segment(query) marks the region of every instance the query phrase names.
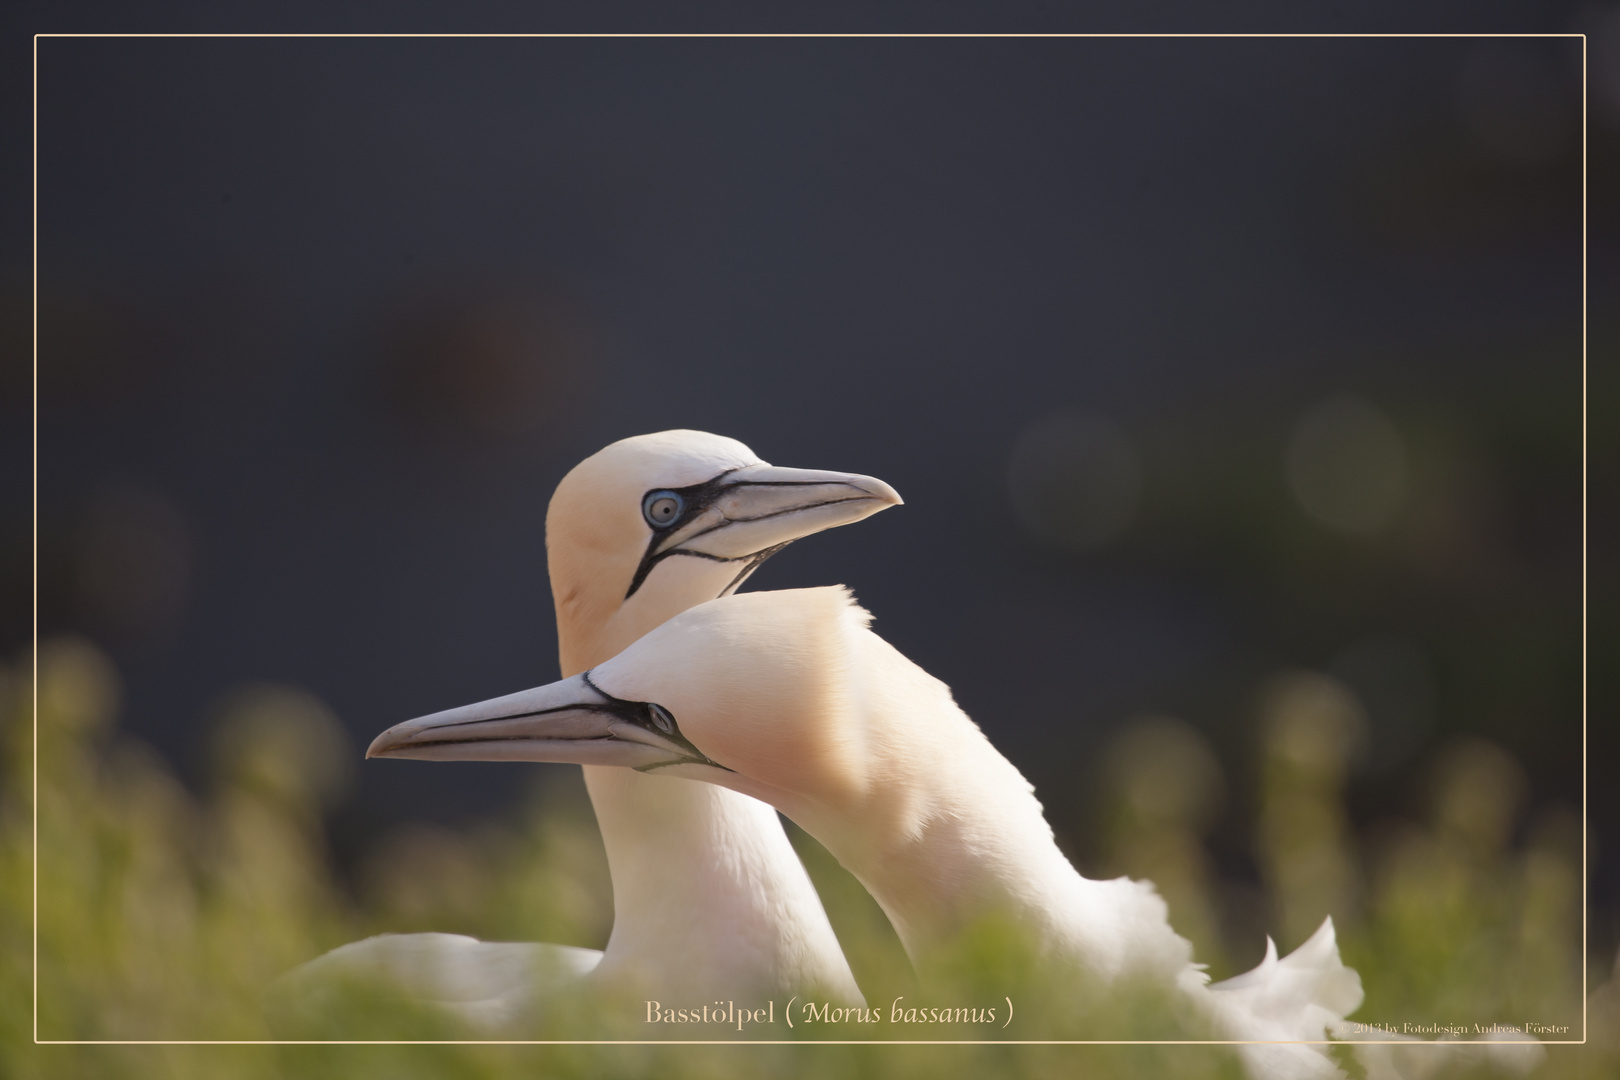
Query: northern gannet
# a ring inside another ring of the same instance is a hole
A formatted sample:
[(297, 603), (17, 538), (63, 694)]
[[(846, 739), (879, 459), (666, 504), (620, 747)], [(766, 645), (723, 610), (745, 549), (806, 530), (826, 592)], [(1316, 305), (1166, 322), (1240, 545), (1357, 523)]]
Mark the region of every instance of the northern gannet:
[[(535, 999), (588, 982), (598, 990), (684, 1002), (813, 991), (836, 1001), (857, 1005), (863, 1000), (811, 882), (771, 807), (735, 790), (593, 764), (588, 749), (579, 755), (609, 861), (616, 913), (605, 952), (552, 945), (483, 942), (450, 934), (384, 935), (342, 947), (299, 970), (304, 983), (345, 972), (384, 976), (413, 997), (439, 1002), (481, 1027), (499, 1029), (525, 1016)], [(583, 461), (560, 481), (547, 512), (547, 545), (562, 672), (571, 676), (601, 663), (677, 613), (735, 590), (766, 558), (795, 539), (867, 516), (902, 501), (888, 484), (867, 476), (772, 467), (735, 439), (679, 429), (618, 441)]]
[[(734, 592), (764, 560), (797, 538), (856, 521), (902, 501), (893, 488), (879, 479), (855, 474), (772, 467), (736, 440), (701, 432), (678, 430), (620, 440), (584, 461), (560, 481), (547, 514), (547, 545), (563, 675), (576, 675), (605, 661), (670, 618), (696, 605)], [(596, 978), (694, 1000), (815, 988), (845, 1003), (863, 1000), (813, 886), (771, 806), (734, 791), (586, 763), (585, 778), (606, 848), (614, 890), (615, 923)]]
[[(1059, 850), (1030, 784), (959, 708), (946, 687), (869, 630), (870, 616), (840, 587), (735, 595), (705, 603), (666, 622), (603, 664), (551, 685), (401, 723), (377, 736), (369, 755), (428, 759), (585, 760), (707, 781), (769, 802), (811, 833), (863, 883), (886, 912), (915, 964), (925, 974), (948, 959), (962, 932), (985, 918), (1008, 919), (1021, 930), (1053, 976), (1083, 993), (1123, 985), (1157, 984), (1226, 1039), (1286, 1042), (1324, 1041), (1326, 1027), (1361, 1004), (1360, 977), (1340, 962), (1330, 920), (1298, 950), (1279, 960), (1272, 945), (1259, 968), (1211, 987), (1149, 882), (1084, 879)], [(1250, 1045), (1239, 1050), (1256, 1077), (1334, 1077), (1342, 1074), (1318, 1046)]]

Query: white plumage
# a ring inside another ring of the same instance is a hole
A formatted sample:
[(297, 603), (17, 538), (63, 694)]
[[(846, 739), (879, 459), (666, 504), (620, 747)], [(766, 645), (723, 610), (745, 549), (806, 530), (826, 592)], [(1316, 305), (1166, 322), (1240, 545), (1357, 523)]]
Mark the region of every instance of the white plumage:
[(328, 1006), (328, 996), (341, 994), (350, 985), (385, 985), (419, 1003), (443, 1011), (470, 1026), (489, 1032), (510, 1030), (532, 1017), (534, 1010), (555, 994), (575, 992), (601, 961), (601, 951), (555, 944), (488, 942), (449, 933), (381, 934), (339, 947), (281, 978), (275, 990), (278, 1008), (304, 1022), (320, 1017)]
[[(873, 893), (924, 975), (949, 958), (962, 933), (987, 917), (1009, 920), (1028, 936), (1049, 977), (1080, 989), (1147, 981), (1171, 991), (1226, 1039), (1288, 1042), (1326, 1039), (1325, 1028), (1361, 1003), (1359, 978), (1340, 963), (1330, 922), (1291, 956), (1278, 960), (1272, 948), (1256, 970), (1214, 987), (1191, 961), (1191, 946), (1169, 927), (1163, 902), (1147, 882), (1085, 880), (1059, 851), (1030, 785), (956, 705), (948, 689), (867, 629), (868, 617), (840, 587), (730, 596), (704, 604), (667, 622), (584, 676), (396, 726), (376, 739), (371, 754), (447, 759), (480, 756), (498, 738), (509, 755), (651, 768), (732, 788), (771, 803), (819, 839)], [(1340, 1073), (1319, 1046), (1257, 1045), (1239, 1048), (1253, 1076), (1326, 1078)]]

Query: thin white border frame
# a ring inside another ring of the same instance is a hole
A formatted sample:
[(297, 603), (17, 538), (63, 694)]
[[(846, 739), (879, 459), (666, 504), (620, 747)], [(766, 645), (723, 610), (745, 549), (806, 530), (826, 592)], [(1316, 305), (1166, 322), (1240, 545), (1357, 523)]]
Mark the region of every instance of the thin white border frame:
[(32, 175), (34, 199), (32, 318), (34, 458), (34, 504), (32, 508), (34, 591), (32, 669), (32, 821), (32, 955), (34, 959), (32, 1035), (36, 1046), (1458, 1046), (1457, 1041), (1347, 1040), (655, 1040), (39, 1040), (39, 40), (98, 37), (359, 37), (366, 40), (399, 37), (545, 37), (549, 39), (740, 39), (785, 37), (899, 39), (1098, 39), (1316, 39), (1320, 37), (1353, 37), (1357, 39), (1555, 39), (1578, 39), (1581, 44), (1581, 1038), (1577, 1040), (1539, 1040), (1540, 1046), (1584, 1046), (1589, 1035), (1588, 940), (1591, 876), (1588, 794), (1588, 473), (1588, 268), (1589, 198), (1588, 194), (1589, 42), (1585, 32), (1401, 32), (1395, 35), (1366, 32), (1217, 32), (1177, 34), (1132, 34), (1128, 32), (1033, 32), (917, 34), (910, 32), (663, 32), (469, 32), (465, 33), (269, 32), (173, 32), (110, 34), (34, 34), (34, 99), (32, 103)]

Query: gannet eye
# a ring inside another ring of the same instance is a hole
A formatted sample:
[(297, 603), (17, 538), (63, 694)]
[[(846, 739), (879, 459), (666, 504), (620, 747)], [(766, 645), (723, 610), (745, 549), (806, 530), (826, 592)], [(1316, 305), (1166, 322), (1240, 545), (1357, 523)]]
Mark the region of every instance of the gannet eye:
[(655, 703), (649, 703), (649, 710), (653, 723), (658, 729), (666, 734), (674, 734), (676, 727), (674, 719), (663, 707)]
[(684, 507), (684, 500), (677, 492), (666, 490), (649, 492), (643, 500), (643, 515), (648, 524), (657, 529), (668, 526), (679, 517)]

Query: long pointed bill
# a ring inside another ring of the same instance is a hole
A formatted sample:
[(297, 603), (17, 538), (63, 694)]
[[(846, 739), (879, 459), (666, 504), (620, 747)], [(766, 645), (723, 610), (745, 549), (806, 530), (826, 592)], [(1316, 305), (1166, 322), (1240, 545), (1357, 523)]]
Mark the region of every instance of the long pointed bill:
[(644, 771), (682, 763), (714, 765), (683, 736), (670, 713), (655, 703), (624, 701), (596, 689), (586, 673), (548, 685), (407, 721), (387, 729), (374, 740), (365, 756), (456, 761), (478, 760), (556, 762), (628, 767)]
[(702, 511), (663, 537), (651, 551), (654, 556), (675, 550), (726, 560), (744, 558), (825, 529), (854, 522), (902, 501), (897, 492), (884, 481), (864, 475), (757, 465), (740, 469), (723, 476)]
[(895, 490), (882, 480), (858, 474), (780, 468), (762, 464), (737, 469), (705, 483), (676, 491), (687, 500), (687, 512), (677, 524), (654, 535), (631, 581), (626, 598), (634, 595), (655, 565), (670, 556), (688, 556), (712, 561), (741, 564), (735, 576), (721, 595), (738, 587), (766, 558), (793, 540), (839, 525), (849, 524), (903, 501)]

